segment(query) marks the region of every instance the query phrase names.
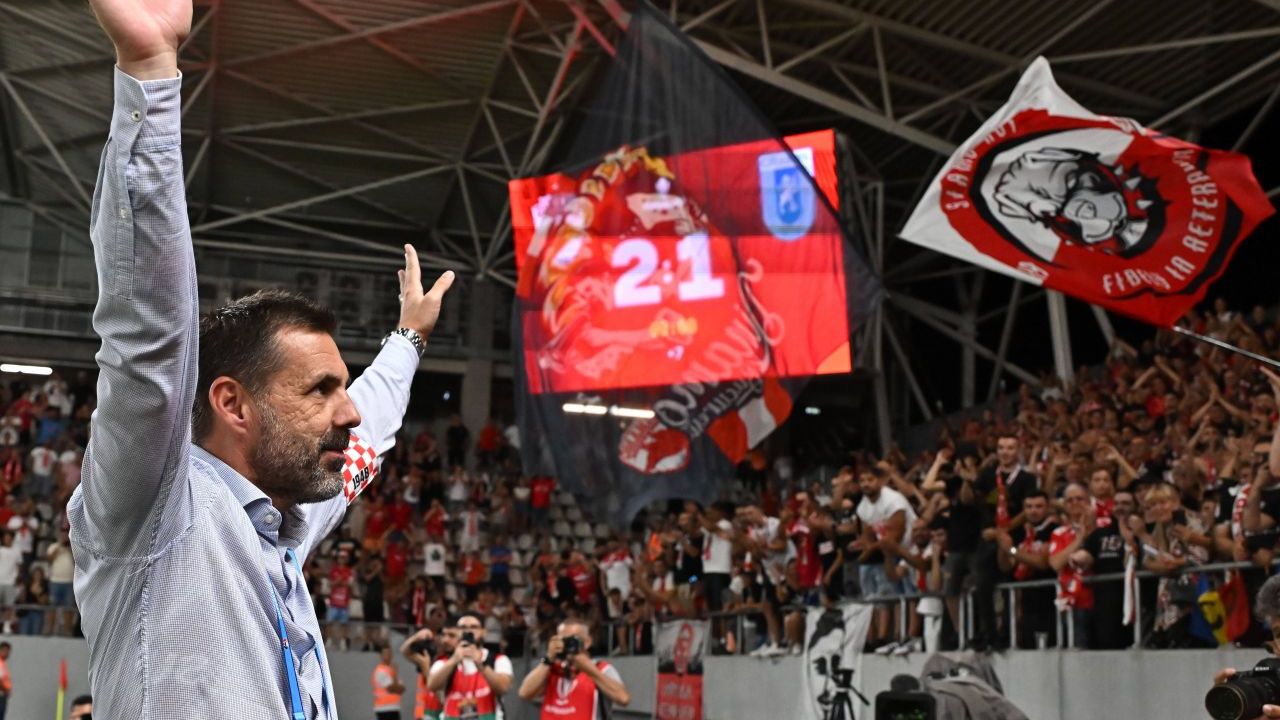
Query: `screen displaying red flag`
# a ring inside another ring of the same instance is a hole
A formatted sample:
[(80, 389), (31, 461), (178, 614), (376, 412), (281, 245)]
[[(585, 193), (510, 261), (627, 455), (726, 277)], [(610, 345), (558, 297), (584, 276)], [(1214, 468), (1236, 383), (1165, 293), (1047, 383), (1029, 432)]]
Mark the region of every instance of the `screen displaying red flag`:
[(1203, 298), (1209, 284), (1223, 272), (1240, 240), (1274, 212), (1243, 154), (1208, 149), (1144, 128), (1134, 120), (1096, 115), (1078, 104), (1056, 84), (1047, 61), (1038, 57), (1025, 72), (1008, 102), (953, 154), (928, 189), (900, 235), (908, 241), (1163, 327), (1171, 326)]

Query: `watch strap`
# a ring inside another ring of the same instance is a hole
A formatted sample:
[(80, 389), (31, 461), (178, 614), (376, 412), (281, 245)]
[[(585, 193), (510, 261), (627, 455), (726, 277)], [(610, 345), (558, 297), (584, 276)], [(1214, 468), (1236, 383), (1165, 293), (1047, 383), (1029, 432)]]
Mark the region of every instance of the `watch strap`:
[(420, 358), (425, 355), (426, 347), (426, 343), (424, 338), (416, 331), (405, 327), (400, 327), (388, 334), (383, 340), (383, 346), (392, 335), (398, 335), (403, 337), (411, 343), (417, 351)]

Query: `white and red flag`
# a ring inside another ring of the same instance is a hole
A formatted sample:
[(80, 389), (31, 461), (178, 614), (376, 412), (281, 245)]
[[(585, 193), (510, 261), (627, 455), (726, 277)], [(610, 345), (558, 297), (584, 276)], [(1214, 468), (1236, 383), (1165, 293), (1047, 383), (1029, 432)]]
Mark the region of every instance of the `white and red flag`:
[(1130, 119), (1096, 115), (1078, 104), (1056, 84), (1047, 61), (1039, 57), (1026, 70), (1008, 102), (953, 154), (928, 189), (900, 235), (908, 241), (1154, 324), (1170, 327), (1202, 298), (1209, 284), (1226, 268), (1238, 242), (1275, 211), (1254, 177), (1248, 157), (1241, 154), (1207, 149), (1151, 130)]

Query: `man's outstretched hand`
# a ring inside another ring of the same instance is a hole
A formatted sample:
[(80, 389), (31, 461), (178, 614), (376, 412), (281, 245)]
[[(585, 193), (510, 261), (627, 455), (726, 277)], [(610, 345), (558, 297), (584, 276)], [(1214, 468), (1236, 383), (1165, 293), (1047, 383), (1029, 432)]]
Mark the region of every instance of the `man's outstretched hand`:
[(425, 341), (437, 323), (443, 298), (453, 283), (455, 278), (453, 271), (446, 271), (436, 281), (430, 291), (424, 292), (422, 284), (421, 271), (418, 255), (412, 245), (406, 244), (404, 248), (405, 252), (405, 268), (398, 271), (401, 303), (400, 326), (417, 331)]
[(139, 81), (177, 77), (177, 56), (180, 43), (190, 33), (192, 22), (192, 0), (90, 0), (90, 4), (101, 25), (116, 47), (118, 67)]

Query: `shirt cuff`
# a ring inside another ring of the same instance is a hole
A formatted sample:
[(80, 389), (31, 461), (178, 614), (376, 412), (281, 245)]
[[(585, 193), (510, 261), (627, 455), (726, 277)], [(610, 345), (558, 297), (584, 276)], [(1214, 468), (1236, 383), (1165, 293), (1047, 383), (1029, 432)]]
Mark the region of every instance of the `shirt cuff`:
[(406, 338), (397, 334), (391, 334), (375, 360), (390, 363), (392, 367), (400, 371), (411, 379), (416, 372), (421, 360), (417, 348)]
[(159, 80), (139, 81), (116, 67), (114, 75), (114, 110), (112, 120), (112, 137), (119, 139), (130, 138), (136, 141), (136, 149), (156, 149), (181, 144), (181, 96), (182, 76)]

